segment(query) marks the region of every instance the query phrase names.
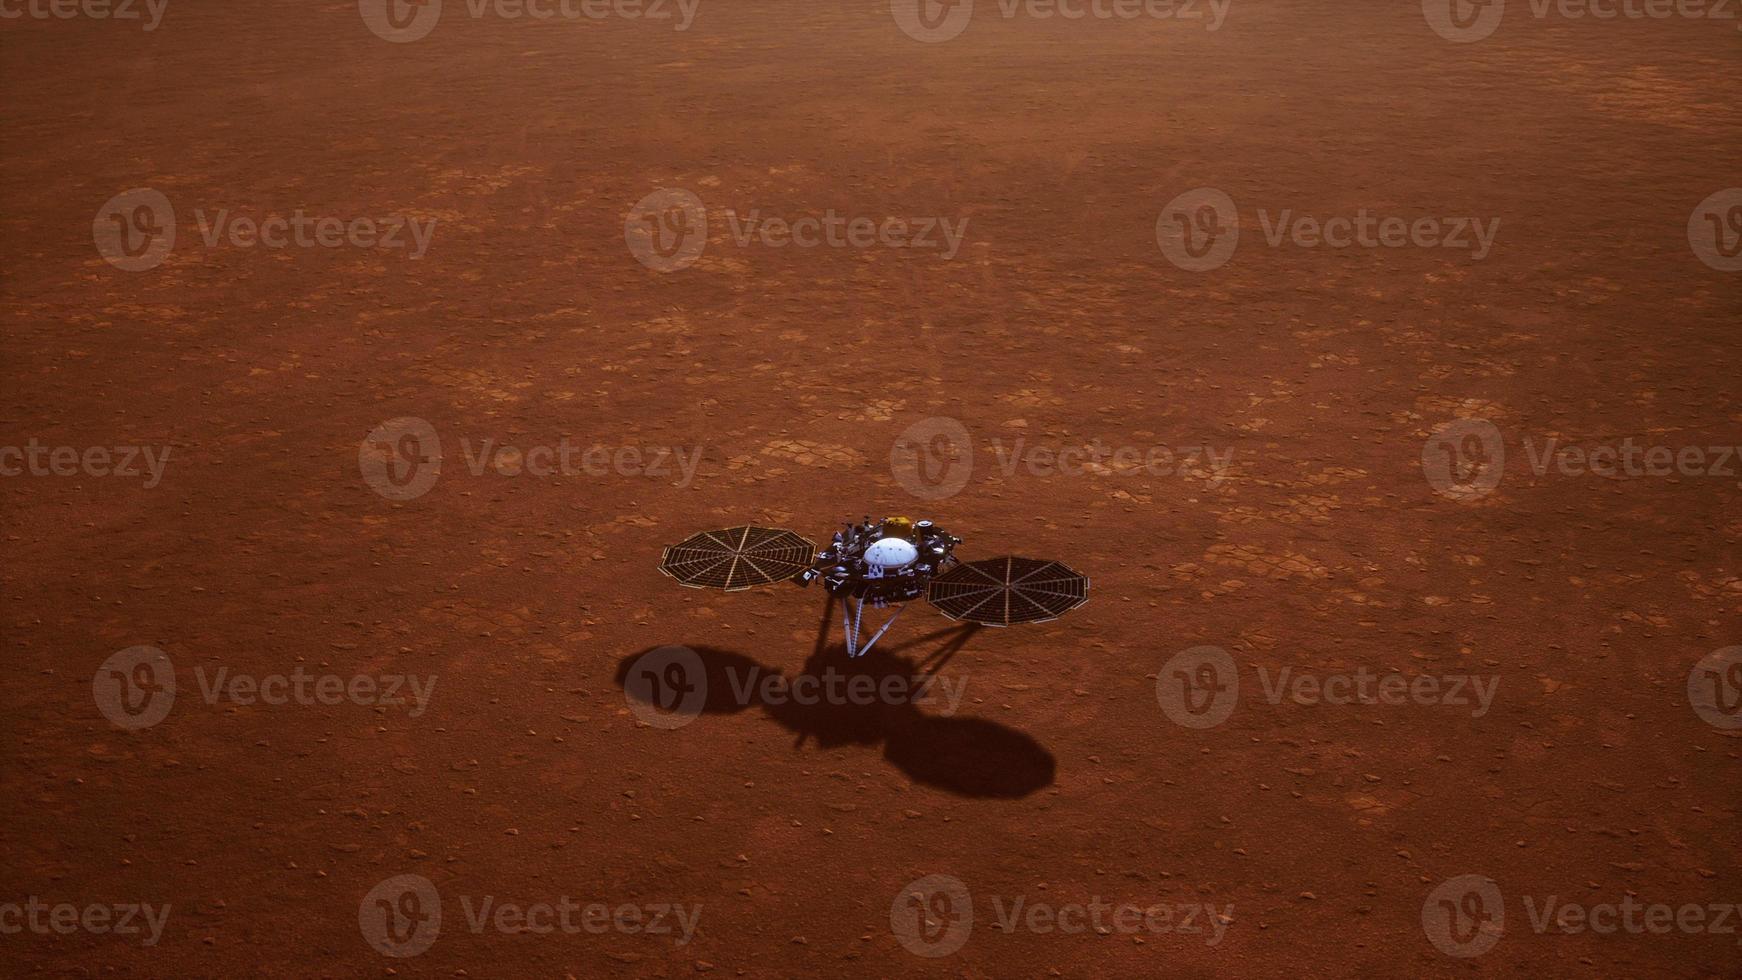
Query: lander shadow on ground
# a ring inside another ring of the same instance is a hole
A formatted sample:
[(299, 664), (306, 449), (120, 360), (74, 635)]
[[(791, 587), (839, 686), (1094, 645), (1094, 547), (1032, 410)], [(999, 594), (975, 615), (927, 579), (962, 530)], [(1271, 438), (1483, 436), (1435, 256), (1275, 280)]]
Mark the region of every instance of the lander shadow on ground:
[[(622, 659), (615, 678), (629, 697), (665, 711), (692, 697), (682, 709), (692, 714), (733, 714), (754, 706), (797, 735), (795, 749), (812, 739), (822, 748), (883, 745), (885, 758), (914, 781), (972, 798), (1020, 798), (1054, 783), (1055, 757), (1029, 735), (989, 720), (951, 714), (951, 693), (966, 701), (962, 679), (942, 677), (938, 671), (981, 629), (976, 623), (949, 628), (886, 647), (880, 645), (859, 658), (847, 658), (843, 645), (827, 643), (832, 617), (826, 612), (815, 647), (798, 674), (789, 677), (743, 653), (711, 646), (649, 648)], [(942, 646), (919, 661), (902, 655), (902, 651), (940, 640)], [(690, 656), (651, 657), (661, 650), (688, 650)], [(879, 694), (863, 696), (872, 684)]]

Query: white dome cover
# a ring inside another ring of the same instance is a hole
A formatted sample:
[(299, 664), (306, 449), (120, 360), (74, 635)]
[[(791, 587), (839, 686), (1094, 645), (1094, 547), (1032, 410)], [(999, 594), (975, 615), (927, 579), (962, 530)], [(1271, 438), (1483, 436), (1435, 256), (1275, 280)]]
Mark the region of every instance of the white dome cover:
[(910, 541), (896, 537), (885, 537), (871, 544), (864, 553), (865, 560), (870, 564), (885, 569), (896, 569), (903, 568), (913, 563), (918, 557), (918, 550)]

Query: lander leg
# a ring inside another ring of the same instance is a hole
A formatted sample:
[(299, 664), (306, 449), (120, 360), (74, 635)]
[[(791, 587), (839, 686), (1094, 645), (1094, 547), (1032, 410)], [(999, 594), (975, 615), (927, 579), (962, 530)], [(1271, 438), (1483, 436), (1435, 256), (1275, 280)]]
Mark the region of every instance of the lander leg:
[(858, 644), (865, 600), (862, 596), (856, 600), (856, 605), (849, 610), (849, 602), (855, 601), (843, 596), (841, 600), (846, 647), (849, 657), (858, 657), (868, 652), (879, 638), (885, 633), (905, 609), (906, 605), (899, 605), (889, 619), (862, 645)]

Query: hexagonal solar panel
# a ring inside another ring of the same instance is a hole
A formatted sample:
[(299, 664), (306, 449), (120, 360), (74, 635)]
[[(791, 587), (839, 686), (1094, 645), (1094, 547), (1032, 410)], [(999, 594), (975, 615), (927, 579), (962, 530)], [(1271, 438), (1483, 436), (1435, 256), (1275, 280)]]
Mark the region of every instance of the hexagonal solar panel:
[(786, 580), (811, 567), (816, 551), (813, 543), (790, 530), (746, 525), (696, 534), (678, 544), (666, 548), (659, 567), (661, 572), (689, 587), (735, 591)]
[(947, 617), (992, 626), (1049, 621), (1086, 602), (1089, 579), (1058, 562), (1010, 556), (963, 563), (932, 580), (926, 598)]

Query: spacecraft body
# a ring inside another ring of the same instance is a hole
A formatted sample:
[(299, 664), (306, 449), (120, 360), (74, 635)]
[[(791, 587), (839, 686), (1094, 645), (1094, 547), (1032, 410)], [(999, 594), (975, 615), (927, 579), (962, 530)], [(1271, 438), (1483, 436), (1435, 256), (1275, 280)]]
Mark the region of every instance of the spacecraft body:
[[(829, 547), (819, 553), (810, 541), (790, 530), (749, 525), (701, 532), (665, 549), (659, 570), (687, 587), (736, 591), (789, 579), (806, 586), (820, 579), (831, 599), (841, 602), (847, 652), (854, 657), (867, 653), (912, 600), (923, 598), (949, 618), (998, 627), (1051, 620), (1087, 601), (1089, 579), (1059, 562), (1011, 556), (962, 562), (953, 553), (960, 540), (929, 521), (890, 516), (874, 523), (869, 517), (834, 534)], [(878, 609), (894, 605), (898, 608), (868, 640), (860, 640), (865, 605)]]
[(812, 567), (795, 578), (804, 586), (820, 578), (830, 595), (864, 599), (877, 608), (924, 597), (932, 578), (955, 563), (953, 548), (961, 542), (927, 520), (915, 522), (899, 516), (874, 524), (867, 518), (862, 524), (848, 524), (843, 531), (835, 533), (830, 547), (816, 556)]

